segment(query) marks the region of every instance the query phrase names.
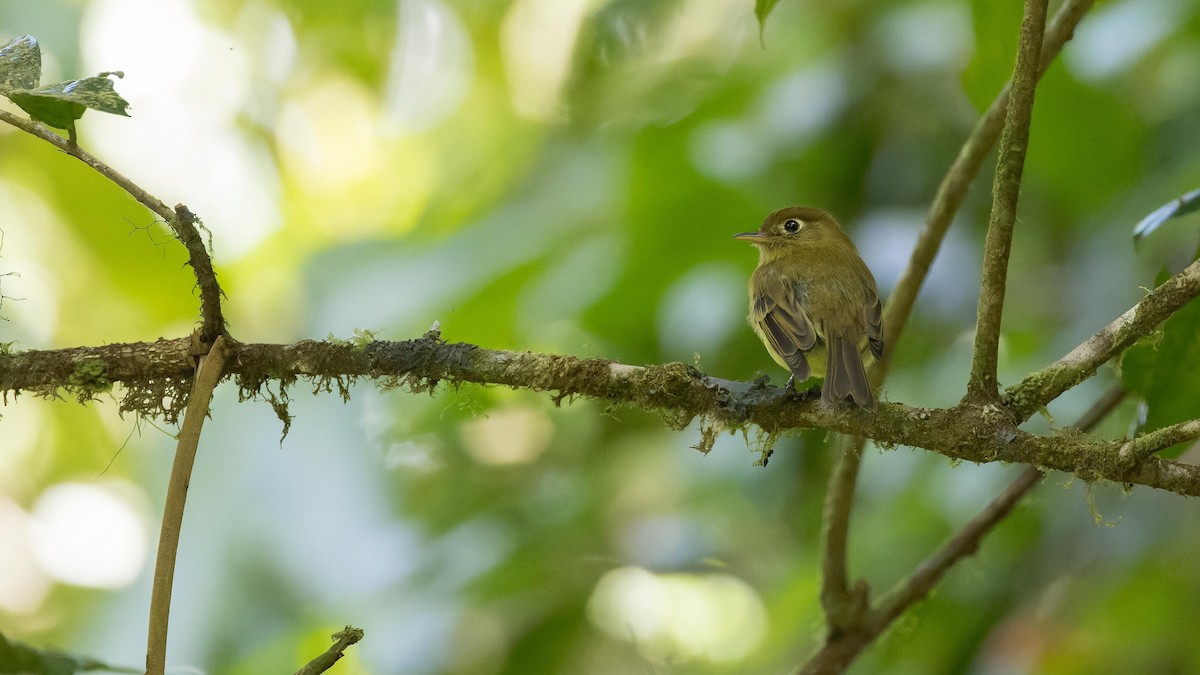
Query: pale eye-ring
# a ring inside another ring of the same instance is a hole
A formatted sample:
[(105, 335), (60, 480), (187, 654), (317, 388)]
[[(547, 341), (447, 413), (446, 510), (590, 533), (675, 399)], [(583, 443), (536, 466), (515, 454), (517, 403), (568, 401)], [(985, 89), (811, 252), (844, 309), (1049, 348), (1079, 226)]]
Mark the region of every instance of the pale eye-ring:
[(787, 232), (792, 233), (798, 232), (801, 226), (800, 220), (792, 219), (787, 219), (784, 224), (784, 228)]

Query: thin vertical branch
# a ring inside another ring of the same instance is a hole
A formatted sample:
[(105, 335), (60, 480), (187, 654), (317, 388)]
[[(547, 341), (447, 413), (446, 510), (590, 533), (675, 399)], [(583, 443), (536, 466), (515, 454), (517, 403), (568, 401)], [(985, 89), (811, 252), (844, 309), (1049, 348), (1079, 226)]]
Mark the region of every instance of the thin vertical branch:
[[(888, 348), (883, 359), (876, 363), (872, 371), (872, 383), (878, 385), (885, 379), (899, 340), (907, 323), (917, 296), (950, 226), (986, 157), (995, 145), (1001, 134), (1011, 89), (1011, 80), (1003, 88), (978, 121), (940, 184), (905, 270), (888, 298), (883, 320), (884, 340)], [(1046, 30), (1039, 68), (1039, 78), (1045, 74), (1095, 0), (1066, 0)]]
[(985, 244), (982, 281), (979, 302), (971, 377), (968, 386), (968, 397), (978, 401), (998, 401), (997, 358), (1002, 311), (1005, 295), (1007, 271), (1025, 157), (1027, 149), (1046, 17), (1047, 0), (1026, 0), (1011, 94), (1008, 104), (1005, 125), (999, 144), (999, 154), (993, 187), (993, 203)]
[(208, 414), (213, 392), (223, 374), (226, 357), (226, 345), (223, 336), (218, 336), (207, 355), (201, 357), (181, 428), (167, 494), (154, 573), (149, 622), (146, 669), (147, 675), (164, 675), (169, 614), (175, 564), (187, 492), (203, 424)]

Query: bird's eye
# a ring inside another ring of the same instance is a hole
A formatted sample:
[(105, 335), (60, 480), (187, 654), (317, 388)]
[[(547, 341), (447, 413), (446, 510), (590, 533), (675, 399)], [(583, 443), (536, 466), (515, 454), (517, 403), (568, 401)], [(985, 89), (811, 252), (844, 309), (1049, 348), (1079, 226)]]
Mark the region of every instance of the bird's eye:
[(787, 219), (784, 224), (784, 228), (787, 232), (792, 233), (799, 231), (801, 224), (798, 220), (794, 219)]

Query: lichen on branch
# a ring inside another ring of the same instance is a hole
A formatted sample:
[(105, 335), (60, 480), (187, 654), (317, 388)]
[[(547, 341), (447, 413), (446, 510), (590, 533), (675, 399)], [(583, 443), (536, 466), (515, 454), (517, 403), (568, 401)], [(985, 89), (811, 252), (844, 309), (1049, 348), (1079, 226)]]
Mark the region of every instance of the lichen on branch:
[[(972, 462), (1006, 461), (1068, 472), (1085, 479), (1142, 484), (1188, 495), (1200, 495), (1200, 468), (1151, 457), (1132, 465), (1119, 453), (1125, 440), (1099, 440), (1078, 433), (1034, 434), (1018, 429), (1018, 418), (1005, 406), (964, 404), (950, 408), (918, 408), (883, 402), (876, 413), (824, 406), (774, 387), (718, 380), (682, 363), (634, 366), (599, 358), (497, 350), (427, 336), (407, 341), (336, 342), (306, 340), (290, 345), (229, 343), (226, 372), (235, 378), (244, 398), (264, 396), (273, 382), (280, 392), (304, 379), (318, 392), (329, 391), (348, 398), (351, 385), (364, 377), (383, 387), (403, 387), (413, 391), (431, 391), (441, 384), (473, 383), (554, 392), (558, 402), (580, 396), (658, 412), (672, 428), (681, 429), (698, 416), (710, 427), (733, 432), (753, 424), (774, 435), (791, 429), (820, 428), (871, 438), (882, 447), (914, 446)], [(192, 378), (191, 339), (181, 339), (46, 351), (0, 353), (0, 392), (31, 391), (47, 397), (87, 385), (92, 395), (119, 383), (127, 396), (119, 399), (122, 410), (173, 419)], [(163, 396), (173, 397), (171, 405), (164, 408)]]

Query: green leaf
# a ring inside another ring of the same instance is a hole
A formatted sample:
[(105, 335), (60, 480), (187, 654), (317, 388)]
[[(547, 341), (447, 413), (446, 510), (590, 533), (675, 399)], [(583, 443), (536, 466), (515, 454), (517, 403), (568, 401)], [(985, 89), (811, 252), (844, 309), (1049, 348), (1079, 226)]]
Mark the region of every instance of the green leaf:
[(762, 42), (765, 29), (765, 22), (767, 17), (780, 0), (756, 0), (755, 5), (755, 13), (759, 23), (760, 31), (760, 43)]
[(1180, 310), (1165, 323), (1161, 332), (1137, 343), (1126, 352), (1121, 361), (1122, 378), (1127, 387), (1141, 396), (1147, 407), (1145, 430), (1153, 430), (1200, 416), (1200, 342), (1196, 336), (1200, 334), (1200, 302), (1191, 302)]
[(50, 126), (62, 129), (69, 129), (75, 120), (80, 118), (87, 109), (80, 104), (62, 100), (52, 97), (47, 97), (36, 94), (35, 90), (12, 91), (7, 96), (32, 117)]
[(1133, 236), (1135, 243), (1147, 236), (1168, 220), (1200, 210), (1200, 189), (1196, 189), (1185, 194), (1160, 207), (1141, 220), (1134, 229)]
[(37, 86), (40, 80), (41, 68), (40, 48), (36, 39), (29, 35), (25, 35), (12, 40), (0, 48), (0, 94), (6, 95), (14, 89), (31, 89)]
[(97, 76), (41, 86), (30, 90), (9, 92), (8, 97), (34, 118), (56, 128), (67, 129), (89, 108), (105, 112), (127, 116), (128, 102), (115, 92), (109, 75), (124, 77), (121, 71), (103, 72)]

